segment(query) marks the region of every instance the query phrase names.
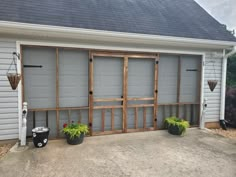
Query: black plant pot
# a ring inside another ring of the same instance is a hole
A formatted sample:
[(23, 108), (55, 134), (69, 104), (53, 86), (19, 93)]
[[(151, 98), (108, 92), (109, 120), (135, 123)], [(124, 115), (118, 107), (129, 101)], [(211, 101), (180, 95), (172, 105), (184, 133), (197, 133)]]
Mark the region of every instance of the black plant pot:
[(72, 138), (71, 140), (70, 135), (66, 134), (64, 135), (66, 135), (67, 143), (73, 145), (75, 145), (83, 143), (84, 138), (84, 134), (80, 134), (80, 136)]
[(180, 130), (178, 126), (174, 125), (169, 125), (168, 130), (169, 133), (173, 135), (180, 135), (184, 132), (181, 130)]
[(45, 127), (37, 127), (33, 129), (32, 128), (33, 142), (35, 146), (35, 147), (40, 148), (44, 147), (44, 145), (45, 147), (48, 141), (48, 138), (50, 129)]

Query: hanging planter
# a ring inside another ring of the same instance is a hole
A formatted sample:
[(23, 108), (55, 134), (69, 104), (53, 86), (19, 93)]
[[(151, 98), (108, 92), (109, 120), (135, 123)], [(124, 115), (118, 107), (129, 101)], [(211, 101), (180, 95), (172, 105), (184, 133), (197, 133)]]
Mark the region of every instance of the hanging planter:
[(19, 60), (19, 56), (14, 52), (13, 53), (13, 60), (10, 65), (6, 75), (7, 75), (7, 77), (13, 90), (17, 90), (16, 89), (21, 79), (21, 75), (18, 73), (17, 68), (16, 61), (17, 63), (16, 58), (16, 56)]
[(211, 91), (213, 92), (218, 82), (217, 80), (208, 80), (208, 84)]
[[(218, 81), (219, 80), (214, 79), (210, 79), (206, 82), (208, 82), (208, 85), (211, 91), (212, 93), (217, 85)], [(215, 78), (216, 78), (216, 74), (215, 69), (214, 61), (209, 61), (212, 63), (213, 63), (214, 77)]]

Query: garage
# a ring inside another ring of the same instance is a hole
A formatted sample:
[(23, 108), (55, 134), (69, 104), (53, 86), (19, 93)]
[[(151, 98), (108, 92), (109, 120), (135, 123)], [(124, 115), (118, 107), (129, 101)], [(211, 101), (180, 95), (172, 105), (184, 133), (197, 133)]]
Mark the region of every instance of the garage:
[(175, 116), (183, 118), (191, 122), (191, 126), (198, 126), (199, 122), (200, 110), (201, 56), (193, 55), (181, 55), (158, 53), (125, 52), (111, 51), (103, 51), (73, 48), (32, 46), (22, 45), (21, 47), (23, 80), (22, 78), (22, 93), (23, 101), (28, 102), (29, 115), (28, 116), (28, 136), (30, 136), (32, 128), (38, 126), (46, 126), (51, 129), (50, 136), (53, 138), (63, 136), (61, 132), (64, 123), (77, 122), (88, 124), (90, 128), (90, 135), (98, 135), (144, 131), (163, 129), (163, 121), (165, 117)]

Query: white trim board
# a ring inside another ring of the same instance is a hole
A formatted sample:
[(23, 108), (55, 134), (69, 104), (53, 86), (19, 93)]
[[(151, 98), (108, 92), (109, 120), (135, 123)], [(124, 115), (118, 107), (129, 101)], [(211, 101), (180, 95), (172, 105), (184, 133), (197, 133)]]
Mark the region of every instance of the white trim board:
[(236, 46), (236, 42), (228, 41), (213, 40), (192, 38), (181, 37), (167, 36), (156, 35), (142, 34), (133, 33), (119, 32), (100, 30), (89, 29), (66, 27), (60, 26), (46, 25), (36, 24), (24, 23), (5, 21), (0, 21), (0, 33), (6, 34), (10, 34), (30, 36), (47, 37), (47, 38), (52, 37), (59, 39), (59, 38), (76, 39), (94, 40), (101, 41), (123, 42), (126, 43), (153, 44), (158, 44), (168, 46), (183, 46), (188, 47), (186, 46), (209, 48), (213, 48), (224, 49), (231, 48)]

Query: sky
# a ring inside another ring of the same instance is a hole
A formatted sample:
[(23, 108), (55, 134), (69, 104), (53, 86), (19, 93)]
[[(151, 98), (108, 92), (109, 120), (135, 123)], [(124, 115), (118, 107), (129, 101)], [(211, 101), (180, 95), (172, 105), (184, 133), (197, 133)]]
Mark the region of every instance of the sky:
[(226, 25), (227, 27), (227, 29), (232, 30), (234, 29), (236, 34), (236, 0), (194, 0), (199, 4), (211, 15), (218, 21), (221, 23)]

